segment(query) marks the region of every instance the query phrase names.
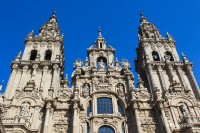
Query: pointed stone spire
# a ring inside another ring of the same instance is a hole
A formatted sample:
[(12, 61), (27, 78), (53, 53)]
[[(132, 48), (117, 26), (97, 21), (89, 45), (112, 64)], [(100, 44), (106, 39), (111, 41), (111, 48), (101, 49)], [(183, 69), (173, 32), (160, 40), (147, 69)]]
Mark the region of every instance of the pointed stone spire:
[(184, 64), (185, 62), (189, 62), (188, 59), (184, 53), (182, 51), (182, 56)]
[(166, 33), (166, 37), (168, 41), (173, 41), (174, 40), (171, 35), (167, 32)]
[(16, 55), (15, 61), (20, 61), (22, 52), (20, 51), (17, 56)]
[(138, 39), (141, 41), (150, 39), (151, 40), (155, 40), (157, 41), (163, 39), (163, 38), (160, 33), (159, 31), (152, 23), (148, 22), (146, 18), (145, 18), (143, 13), (141, 11), (140, 16), (141, 16), (140, 21), (140, 26), (138, 32)]
[(54, 11), (52, 15), (49, 19), (40, 29), (38, 37), (43, 39), (44, 40), (48, 38), (49, 39), (53, 39), (51, 40), (57, 39), (61, 39), (62, 41), (62, 38), (60, 34), (60, 30), (58, 24), (57, 25), (56, 11)]
[(140, 88), (144, 88), (144, 82), (142, 80), (140, 75), (138, 73), (138, 78), (137, 87)]
[(140, 23), (143, 24), (144, 23), (148, 23), (147, 19), (144, 17), (144, 14), (141, 10), (140, 15), (141, 19), (140, 17)]

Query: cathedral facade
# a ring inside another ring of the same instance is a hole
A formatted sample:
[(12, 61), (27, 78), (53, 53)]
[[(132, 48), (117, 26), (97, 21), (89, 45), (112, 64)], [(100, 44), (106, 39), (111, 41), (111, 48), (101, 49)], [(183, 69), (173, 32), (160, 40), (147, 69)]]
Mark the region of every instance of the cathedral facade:
[(137, 58), (135, 61), (135, 70), (138, 74), (138, 81), (134, 82), (134, 76), (130, 69), (130, 64), (128, 60), (124, 59), (120, 62), (115, 56), (115, 50), (112, 46), (108, 46), (99, 28), (97, 39), (94, 44), (87, 49), (87, 55), (84, 61), (77, 59), (74, 63), (74, 70), (72, 74), (72, 87), (69, 88), (68, 76), (64, 76), (64, 37), (60, 33), (59, 25), (57, 23), (56, 12), (50, 18), (41, 28), (38, 35), (34, 35), (31, 31), (25, 40), (25, 47), (24, 51), (19, 53), (15, 59), (11, 64), (11, 74), (5, 92), (0, 98), (1, 108), (0, 127), (1, 133), (200, 133), (200, 96), (199, 87), (194, 76), (192, 69), (192, 63), (188, 61), (187, 57), (183, 54), (181, 60), (177, 52), (175, 40), (168, 33), (165, 38), (160, 34), (158, 29), (141, 14), (140, 25), (138, 31), (138, 46), (136, 50)]

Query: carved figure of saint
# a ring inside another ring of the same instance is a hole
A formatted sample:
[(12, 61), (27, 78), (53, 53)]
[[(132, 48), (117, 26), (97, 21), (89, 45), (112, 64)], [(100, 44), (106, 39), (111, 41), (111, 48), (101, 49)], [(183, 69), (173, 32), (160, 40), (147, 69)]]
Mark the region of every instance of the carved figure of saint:
[(117, 92), (120, 94), (123, 94), (124, 93), (124, 89), (122, 88), (124, 88), (122, 84), (119, 84), (117, 88)]
[(23, 104), (22, 102), (20, 114), (22, 116), (29, 117), (29, 110), (30, 104), (28, 102), (24, 102)]
[(98, 62), (99, 69), (101, 70), (105, 68), (105, 66), (103, 60), (101, 58), (100, 62)]

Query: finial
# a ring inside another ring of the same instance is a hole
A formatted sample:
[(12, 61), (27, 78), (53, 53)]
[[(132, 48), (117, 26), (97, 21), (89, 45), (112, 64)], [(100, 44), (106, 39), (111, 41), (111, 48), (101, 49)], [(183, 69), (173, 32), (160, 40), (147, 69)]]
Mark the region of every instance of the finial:
[(102, 36), (101, 31), (101, 27), (99, 25), (98, 31), (98, 35), (101, 36)]
[(140, 15), (143, 19), (144, 18), (144, 14), (142, 10), (140, 11)]
[(54, 8), (53, 15), (55, 18), (56, 16), (56, 8)]

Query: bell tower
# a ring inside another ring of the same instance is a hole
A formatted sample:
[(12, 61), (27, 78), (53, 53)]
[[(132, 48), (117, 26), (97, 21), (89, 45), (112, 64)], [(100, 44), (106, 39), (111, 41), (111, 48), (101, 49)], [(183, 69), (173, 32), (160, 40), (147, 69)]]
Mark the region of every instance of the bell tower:
[(141, 13), (140, 25), (138, 31), (138, 48), (136, 49), (137, 53), (137, 61), (135, 59), (136, 71), (139, 75), (140, 80), (144, 81), (144, 87), (146, 87), (151, 95), (151, 100), (154, 104), (154, 109), (161, 118), (156, 117), (158, 121), (163, 121), (159, 128), (164, 131), (168, 133), (179, 131), (183, 132), (187, 132), (196, 131), (196, 127), (198, 127), (198, 124), (193, 124), (195, 120), (199, 115), (199, 111), (195, 107), (199, 101), (200, 98), (198, 85), (192, 71), (192, 63), (188, 61), (188, 60), (184, 54), (182, 54), (182, 59), (180, 59), (176, 49), (176, 42), (168, 32), (165, 38), (161, 35), (158, 29), (144, 17), (143, 13)]
[[(63, 35), (60, 35), (60, 31), (59, 27), (57, 23), (56, 12), (53, 12), (53, 15), (49, 19), (40, 29), (38, 35), (34, 35), (34, 31), (30, 32), (25, 40), (25, 47), (24, 51), (19, 53), (15, 59), (11, 64), (12, 71), (10, 77), (5, 94), (4, 101), (3, 124), (9, 126), (5, 126), (6, 132), (13, 131), (18, 131), (15, 126), (22, 128), (20, 130), (33, 133), (43, 132), (44, 133), (56, 131), (58, 127), (63, 126), (65, 127), (61, 128), (66, 131), (67, 129), (66, 118), (67, 98), (63, 95), (67, 96), (68, 88), (68, 78), (64, 79), (64, 54)], [(57, 110), (57, 106), (62, 106), (62, 104), (66, 104), (61, 110)], [(65, 119), (61, 123), (55, 122), (62, 119)], [(54, 118), (53, 114), (60, 116)], [(56, 109), (56, 113), (52, 112)]]

